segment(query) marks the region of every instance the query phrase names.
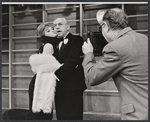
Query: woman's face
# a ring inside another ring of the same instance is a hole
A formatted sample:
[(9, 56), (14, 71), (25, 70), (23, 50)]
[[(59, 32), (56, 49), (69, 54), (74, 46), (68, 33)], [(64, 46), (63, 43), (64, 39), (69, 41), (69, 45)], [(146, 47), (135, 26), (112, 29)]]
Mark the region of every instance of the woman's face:
[(46, 26), (44, 31), (44, 35), (48, 37), (56, 37), (57, 35), (55, 31), (54, 31), (52, 27), (48, 26)]

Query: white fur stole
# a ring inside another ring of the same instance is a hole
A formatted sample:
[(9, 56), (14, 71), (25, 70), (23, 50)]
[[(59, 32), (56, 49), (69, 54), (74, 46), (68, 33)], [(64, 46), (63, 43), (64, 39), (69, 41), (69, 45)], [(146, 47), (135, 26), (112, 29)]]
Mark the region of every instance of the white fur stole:
[(34, 90), (32, 106), (32, 111), (35, 113), (37, 113), (41, 111), (41, 110), (45, 113), (51, 113), (52, 108), (52, 104), (54, 100), (55, 90), (56, 82), (56, 78), (54, 76), (54, 72), (61, 66), (59, 62), (53, 56), (49, 54), (34, 54), (30, 56), (29, 61), (30, 64), (32, 68), (32, 70), (36, 75)]

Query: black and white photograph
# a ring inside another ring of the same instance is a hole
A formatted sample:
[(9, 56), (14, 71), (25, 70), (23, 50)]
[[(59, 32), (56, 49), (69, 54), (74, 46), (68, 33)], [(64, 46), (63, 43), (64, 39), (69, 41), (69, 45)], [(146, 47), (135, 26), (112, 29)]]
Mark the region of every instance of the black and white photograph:
[(1, 16), (2, 20), (1, 31), (1, 113), (1, 120), (103, 120), (148, 120), (148, 45), (148, 2), (1, 2)]

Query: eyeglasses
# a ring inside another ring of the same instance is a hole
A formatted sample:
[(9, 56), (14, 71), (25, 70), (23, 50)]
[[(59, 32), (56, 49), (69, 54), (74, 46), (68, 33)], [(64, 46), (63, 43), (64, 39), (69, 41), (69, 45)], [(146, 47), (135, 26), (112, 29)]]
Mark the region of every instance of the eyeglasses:
[(104, 24), (105, 23), (101, 23), (99, 26), (99, 32), (102, 32), (102, 28)]

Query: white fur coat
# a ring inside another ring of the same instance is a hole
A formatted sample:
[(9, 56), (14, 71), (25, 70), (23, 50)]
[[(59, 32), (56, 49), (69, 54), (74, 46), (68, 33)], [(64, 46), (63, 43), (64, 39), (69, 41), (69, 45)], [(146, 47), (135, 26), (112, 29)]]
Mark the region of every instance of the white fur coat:
[(34, 54), (30, 56), (29, 61), (30, 64), (32, 68), (32, 70), (36, 75), (37, 73), (36, 77), (34, 89), (33, 99), (32, 106), (32, 111), (35, 113), (37, 113), (41, 111), (41, 110), (45, 113), (51, 113), (53, 100), (54, 100), (55, 90), (56, 83), (56, 79), (54, 75), (54, 71), (60, 67), (60, 63), (50, 54)]

